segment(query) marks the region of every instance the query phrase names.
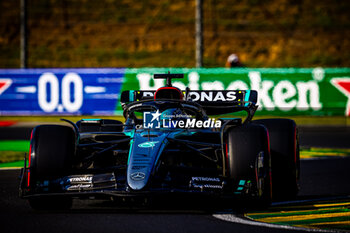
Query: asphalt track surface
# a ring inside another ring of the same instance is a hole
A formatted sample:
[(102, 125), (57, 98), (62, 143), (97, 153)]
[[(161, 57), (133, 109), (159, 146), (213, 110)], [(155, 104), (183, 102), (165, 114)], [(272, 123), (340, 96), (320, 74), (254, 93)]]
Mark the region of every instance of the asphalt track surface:
[[(289, 229), (282, 229), (228, 222), (212, 217), (217, 213), (231, 213), (239, 218), (244, 218), (240, 210), (223, 208), (214, 210), (205, 208), (206, 202), (202, 207), (189, 208), (181, 205), (176, 208), (134, 208), (117, 207), (106, 201), (75, 201), (72, 210), (63, 212), (38, 212), (31, 210), (26, 201), (18, 198), (18, 169), (8, 171), (0, 171), (0, 232), (60, 232), (86, 233), (91, 232), (165, 232), (169, 233), (176, 232), (265, 232), (304, 232), (303, 230)], [(321, 198), (333, 198), (350, 194), (350, 157), (313, 160), (302, 160), (301, 165), (301, 190), (297, 199), (304, 200), (309, 200)], [(300, 128), (300, 145), (306, 147), (323, 147), (350, 148), (350, 129), (340, 127), (336, 128), (326, 127), (319, 128)], [(29, 139), (31, 128), (0, 128), (0, 140), (11, 139)]]

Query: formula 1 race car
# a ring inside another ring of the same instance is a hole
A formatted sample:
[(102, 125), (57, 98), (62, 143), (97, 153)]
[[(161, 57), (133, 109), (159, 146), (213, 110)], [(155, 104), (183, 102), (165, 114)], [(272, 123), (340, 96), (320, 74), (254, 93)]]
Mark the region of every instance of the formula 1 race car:
[(40, 125), (34, 128), (31, 135), (29, 155), (22, 170), (20, 189), (20, 196), (28, 199), (32, 209), (66, 209), (71, 207), (73, 198), (117, 198), (163, 196), (169, 194), (191, 196), (200, 196), (246, 200), (261, 206), (268, 206), (273, 199), (295, 198), (299, 189), (299, 149), (297, 129), (295, 122), (289, 119), (271, 119), (251, 120), (257, 108), (257, 92), (253, 90), (235, 90), (215, 91), (181, 90), (171, 85), (172, 78), (183, 78), (183, 74), (155, 74), (154, 78), (166, 79), (166, 85), (155, 91), (123, 91), (120, 97), (125, 123), (116, 120), (104, 119), (83, 119), (75, 123), (65, 120), (72, 125)]

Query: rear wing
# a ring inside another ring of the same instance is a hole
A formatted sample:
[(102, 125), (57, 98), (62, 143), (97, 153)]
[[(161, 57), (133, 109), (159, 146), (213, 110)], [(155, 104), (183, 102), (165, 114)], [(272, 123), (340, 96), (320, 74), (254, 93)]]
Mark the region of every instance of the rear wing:
[[(222, 111), (226, 112), (230, 112), (226, 108), (230, 107), (232, 112), (232, 107), (239, 107), (246, 108), (251, 106), (255, 106), (257, 101), (257, 91), (253, 90), (200, 90), (189, 90), (186, 96), (186, 91), (182, 91), (184, 95), (184, 100), (189, 101), (195, 102), (201, 105), (207, 112), (213, 112), (217, 111), (222, 113)], [(130, 90), (128, 91), (123, 91), (121, 95), (120, 101), (122, 105), (145, 100), (153, 99), (156, 91), (151, 90), (149, 91), (136, 91)]]

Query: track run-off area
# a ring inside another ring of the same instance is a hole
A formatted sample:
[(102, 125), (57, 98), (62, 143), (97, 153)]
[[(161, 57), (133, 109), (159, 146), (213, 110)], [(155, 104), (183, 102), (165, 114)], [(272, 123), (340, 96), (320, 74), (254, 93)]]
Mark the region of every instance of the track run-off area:
[[(102, 231), (121, 232), (258, 232), (292, 232), (319, 231), (323, 232), (334, 231), (350, 231), (350, 128), (344, 127), (299, 127), (301, 151), (301, 189), (297, 199), (284, 202), (274, 202), (271, 207), (265, 210), (239, 210), (232, 208), (225, 208), (214, 211), (200, 208), (160, 209), (147, 209), (121, 208), (111, 205), (106, 201), (75, 200), (72, 210), (64, 212), (34, 212), (26, 202), (18, 197), (19, 170), (17, 168), (23, 166), (23, 160), (16, 161), (9, 163), (0, 163), (0, 221), (4, 232), (98, 232)], [(10, 151), (21, 154), (25, 153), (29, 147), (30, 127), (0, 127), (0, 160), (2, 154)]]

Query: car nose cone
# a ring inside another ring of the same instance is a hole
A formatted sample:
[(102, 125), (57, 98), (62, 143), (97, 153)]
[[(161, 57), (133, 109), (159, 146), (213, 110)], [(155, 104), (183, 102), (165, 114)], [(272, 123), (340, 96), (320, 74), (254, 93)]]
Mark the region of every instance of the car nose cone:
[(130, 178), (136, 181), (139, 181), (145, 179), (145, 175), (146, 177), (145, 173), (141, 172), (134, 172), (136, 173), (132, 173), (130, 176)]

